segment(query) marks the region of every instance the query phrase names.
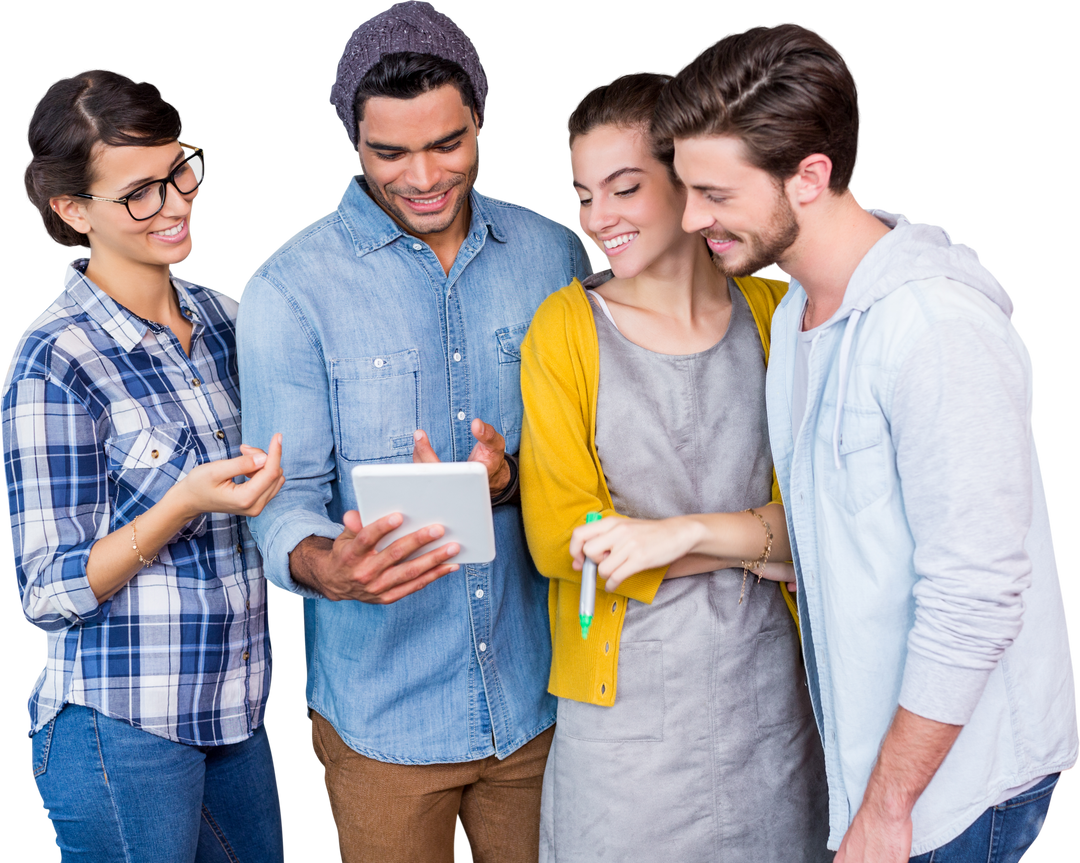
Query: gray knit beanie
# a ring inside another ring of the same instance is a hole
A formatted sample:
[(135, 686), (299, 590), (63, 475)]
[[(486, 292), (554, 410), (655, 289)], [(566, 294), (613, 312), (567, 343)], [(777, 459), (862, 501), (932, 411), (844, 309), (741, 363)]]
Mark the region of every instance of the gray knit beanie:
[(486, 76), (472, 42), (448, 17), (436, 11), (429, 3), (410, 0), (395, 5), (360, 25), (353, 33), (339, 62), (336, 81), (332, 88), (330, 98), (353, 143), (357, 147), (358, 130), (353, 103), (361, 80), (383, 55), (401, 52), (427, 53), (454, 62), (462, 67), (470, 79), (475, 96), (478, 125), (483, 123), (484, 105), (488, 89)]

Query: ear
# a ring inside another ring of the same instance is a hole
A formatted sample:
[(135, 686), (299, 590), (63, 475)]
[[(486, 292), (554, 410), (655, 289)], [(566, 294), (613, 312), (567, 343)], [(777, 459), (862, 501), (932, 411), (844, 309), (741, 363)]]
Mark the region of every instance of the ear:
[(79, 233), (88, 234), (91, 230), (91, 226), (85, 215), (86, 205), (80, 201), (69, 196), (59, 196), (50, 199), (49, 203), (54, 212), (67, 224)]
[(474, 125), (475, 134), (478, 136), (480, 132), (481, 128), (481, 123), (480, 125), (478, 114), (475, 108), (471, 108), (470, 111)]
[(795, 174), (786, 181), (785, 185), (789, 198), (793, 203), (805, 205), (813, 202), (828, 190), (832, 169), (832, 161), (827, 155), (816, 153), (806, 157), (800, 162)]

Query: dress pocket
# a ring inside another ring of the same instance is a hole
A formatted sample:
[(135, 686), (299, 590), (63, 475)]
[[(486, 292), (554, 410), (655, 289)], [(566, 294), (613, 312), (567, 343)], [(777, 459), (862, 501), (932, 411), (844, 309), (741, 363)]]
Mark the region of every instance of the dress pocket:
[(757, 728), (762, 729), (774, 728), (791, 722), (805, 720), (812, 714), (812, 708), (794, 624), (781, 629), (759, 632), (755, 639), (754, 652), (754, 681), (757, 712)]
[(349, 461), (365, 462), (398, 461), (411, 455), (414, 431), (419, 428), (420, 380), (419, 354), (415, 348), (371, 357), (332, 359), (330, 363), (331, 384), (336, 446), (340, 457)]
[(569, 737), (586, 741), (629, 742), (662, 742), (665, 710), (662, 641), (644, 641), (619, 644), (617, 688), (614, 706), (607, 707), (564, 699), (559, 699), (558, 724), (562, 733)]
[(498, 343), (499, 397), (500, 419), (507, 452), (515, 453), (519, 450), (523, 411), (521, 389), (521, 353), (520, 346), (529, 327), (529, 321), (497, 330), (496, 335)]

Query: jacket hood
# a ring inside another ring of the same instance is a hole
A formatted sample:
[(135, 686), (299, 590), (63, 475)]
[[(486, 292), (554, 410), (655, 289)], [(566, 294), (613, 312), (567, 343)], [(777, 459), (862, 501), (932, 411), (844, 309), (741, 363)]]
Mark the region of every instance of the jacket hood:
[(837, 405), (834, 420), (832, 439), (835, 468), (841, 469), (841, 430), (851, 350), (859, 319), (875, 303), (906, 283), (942, 277), (960, 282), (981, 292), (1002, 309), (1006, 317), (1011, 317), (1012, 303), (1000, 284), (979, 262), (976, 253), (966, 246), (952, 244), (946, 232), (938, 227), (910, 223), (905, 217), (876, 210), (868, 211), (892, 229), (873, 246), (856, 268), (848, 284), (841, 306), (824, 327), (838, 324), (846, 318), (839, 354)]
[(850, 280), (841, 306), (832, 318), (833, 323), (845, 319), (852, 311), (865, 312), (875, 303), (906, 283), (937, 277), (952, 279), (980, 291), (1000, 307), (1007, 317), (1011, 317), (1013, 307), (1010, 299), (999, 283), (981, 264), (976, 253), (966, 246), (953, 244), (945, 230), (935, 226), (911, 223), (903, 216), (875, 210), (869, 212), (892, 230), (875, 244), (859, 264)]

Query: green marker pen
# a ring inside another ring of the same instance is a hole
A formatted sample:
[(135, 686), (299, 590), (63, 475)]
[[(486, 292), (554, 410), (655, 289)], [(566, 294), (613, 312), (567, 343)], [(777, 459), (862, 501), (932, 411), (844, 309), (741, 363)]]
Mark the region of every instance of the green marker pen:
[[(582, 571), (579, 610), (579, 618), (583, 640), (586, 639), (594, 616), (595, 607), (597, 564), (586, 556)], [(586, 517), (586, 525), (600, 520), (602, 516), (601, 512), (589, 512)]]

